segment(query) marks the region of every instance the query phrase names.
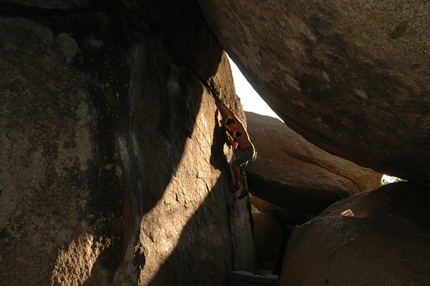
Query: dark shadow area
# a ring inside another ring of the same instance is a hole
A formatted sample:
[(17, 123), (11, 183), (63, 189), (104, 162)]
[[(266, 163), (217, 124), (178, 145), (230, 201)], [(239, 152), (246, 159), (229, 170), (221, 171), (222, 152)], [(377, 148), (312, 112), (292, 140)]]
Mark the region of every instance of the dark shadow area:
[(278, 256), (277, 257), (272, 274), (281, 275), (281, 273), (284, 257), (285, 252), (288, 242), (289, 239), (293, 231), (294, 227), (294, 226), (289, 225), (285, 225), (283, 229), (283, 231), (281, 241), (279, 248)]
[(394, 183), (382, 187), (388, 190), (387, 195), (391, 200), (391, 209), (392, 213), (408, 220), (419, 226), (423, 231), (430, 235), (430, 211), (428, 204), (430, 201), (430, 193), (428, 188), (416, 184), (404, 182)]
[[(211, 165), (216, 169), (220, 170), (223, 174), (209, 192), (203, 203), (199, 207), (183, 229), (179, 240), (174, 250), (159, 270), (149, 285), (175, 285), (174, 281), (186, 282), (186, 285), (226, 285), (227, 281), (226, 273), (232, 270), (240, 264), (245, 268), (240, 270), (255, 271), (251, 264), (246, 267), (244, 261), (254, 261), (250, 257), (252, 253), (248, 252), (249, 257), (239, 257), (244, 248), (253, 247), (253, 241), (247, 241), (246, 245), (242, 245), (246, 236), (251, 237), (249, 226), (252, 220), (250, 209), (250, 202), (249, 198), (238, 200), (236, 194), (230, 193), (227, 179), (231, 178), (229, 171), (229, 165), (223, 152), (223, 147), (225, 143), (225, 131), (223, 127), (219, 126), (216, 114), (214, 118), (216, 123), (213, 135), (213, 142), (210, 159)], [(205, 274), (212, 271), (213, 273), (210, 282)], [(188, 271), (183, 271), (181, 263), (192, 264), (183, 266)], [(219, 199), (223, 197), (224, 201)]]
[[(185, 144), (194, 130), (196, 117), (200, 110), (204, 84), (216, 73), (223, 51), (218, 41), (203, 17), (196, 1), (165, 1), (139, 1), (138, 7), (126, 6), (130, 1), (94, 1), (87, 7), (72, 9), (57, 14), (55, 9), (40, 9), (24, 11), (25, 16), (53, 30), (52, 53), (59, 57), (70, 47), (76, 49), (76, 54), (63, 64), (68, 68), (78, 71), (80, 77), (68, 79), (67, 87), (75, 82), (79, 91), (85, 93), (86, 103), (94, 109), (94, 114), (86, 114), (94, 124), (91, 136), (93, 144), (87, 148), (96, 157), (90, 163), (89, 170), (81, 181), (76, 180), (76, 187), (87, 186), (89, 196), (80, 198), (80, 203), (88, 202), (79, 220), (88, 224), (74, 225), (74, 236), (58, 248), (67, 249), (69, 243), (82, 234), (87, 233), (98, 239), (110, 240), (109, 246), (104, 249), (93, 266), (91, 276), (84, 285), (97, 285), (99, 276), (112, 280), (123, 262), (129, 242), (138, 243), (137, 236), (142, 216), (153, 208), (162, 197), (168, 184), (176, 174), (176, 170), (183, 154)], [(145, 258), (141, 253), (135, 253), (135, 268), (144, 268)], [(66, 34), (67, 43), (62, 48), (56, 40), (59, 34)], [(25, 6), (11, 5), (1, 10), (13, 13)], [(67, 116), (74, 116), (75, 106)], [(0, 237), (5, 237), (5, 230), (1, 229)], [(46, 179), (54, 182), (55, 177)]]
[[(81, 74), (83, 78), (70, 78), (70, 83), (83, 81), (85, 86), (89, 105), (94, 107), (97, 113), (91, 115), (94, 119), (93, 135), (95, 144), (87, 147), (93, 150), (96, 158), (91, 162), (87, 183), (90, 190), (90, 197), (88, 203), (89, 214), (81, 220), (88, 220), (92, 228), (82, 230), (91, 233), (94, 237), (109, 241), (109, 247), (104, 250), (98, 258), (93, 268), (92, 275), (96, 277), (102, 272), (101, 277), (107, 270), (109, 279), (112, 279), (123, 255), (124, 235), (128, 228), (122, 221), (124, 206), (124, 191), (117, 173), (118, 161), (116, 139), (118, 130), (124, 128), (126, 117), (126, 99), (130, 75), (130, 70), (126, 63), (128, 62), (128, 52), (132, 44), (127, 27), (121, 14), (101, 3), (94, 3), (90, 6), (82, 9), (62, 11), (57, 14), (53, 11), (34, 10), (28, 15), (35, 21), (50, 28), (53, 32), (55, 37), (66, 34), (76, 43), (79, 50), (69, 64)], [(92, 282), (90, 278), (84, 285), (97, 285), (98, 281)], [(62, 45), (57, 42), (53, 45)]]
[[(291, 187), (275, 181), (268, 180), (258, 174), (248, 173), (247, 177), (249, 185), (253, 187), (250, 189), (253, 194), (262, 199), (270, 202), (282, 208), (304, 212), (311, 215), (316, 215), (323, 211), (327, 206), (339, 200), (339, 196), (333, 193), (323, 192), (317, 189), (309, 189), (308, 191), (314, 193), (314, 200), (310, 201), (308, 197), (304, 197), (300, 188)], [(277, 197), (277, 202), (273, 201), (273, 197)], [(344, 197), (348, 196), (346, 193)]]
[[(238, 204), (245, 204), (245, 201), (238, 202), (234, 195), (235, 194), (225, 193), (222, 180), (219, 180), (205, 200), (200, 206), (184, 228), (175, 249), (159, 270), (149, 285), (175, 285), (174, 281), (186, 281), (187, 285), (226, 285), (227, 276), (224, 276), (228, 271), (234, 268), (235, 261), (235, 252), (239, 252), (238, 231), (232, 221), (225, 221), (225, 219), (230, 217), (235, 218), (242, 214), (238, 213), (241, 209)], [(226, 216), (220, 216), (218, 211), (214, 210), (220, 207), (225, 207)], [(219, 204), (219, 196), (225, 196), (225, 206)], [(213, 270), (213, 274), (209, 282), (206, 274)], [(227, 223), (228, 228), (221, 227)], [(243, 222), (247, 223), (245, 216)], [(256, 269), (246, 269), (251, 271)], [(200, 231), (195, 232), (196, 228)], [(239, 260), (244, 258), (236, 258)]]
[[(87, 13), (78, 13), (59, 18), (39, 19), (51, 27), (55, 34), (67, 33), (76, 40), (82, 50), (75, 63), (80, 69), (93, 75), (100, 85), (90, 86), (92, 102), (99, 112), (96, 130), (97, 153), (100, 158), (97, 165), (93, 166), (95, 180), (91, 179), (91, 189), (95, 190), (89, 207), (94, 210), (92, 224), (96, 225), (96, 233), (111, 238), (111, 245), (98, 257), (91, 276), (84, 285), (93, 285), (104, 268), (112, 279), (123, 260), (127, 246), (132, 241), (137, 244), (141, 217), (152, 209), (162, 197), (167, 186), (176, 173), (186, 142), (191, 136), (200, 107), (203, 90), (201, 83), (196, 78), (205, 83), (216, 73), (223, 51), (217, 39), (202, 16), (199, 6), (193, 1), (162, 1), (154, 2), (140, 1), (139, 8), (127, 6), (128, 1), (110, 1), (90, 12), (94, 15), (89, 18)], [(136, 269), (145, 267), (145, 256), (136, 251), (134, 261)], [(123, 182), (117, 178), (116, 166), (123, 167)], [(113, 166), (107, 170), (106, 165)]]
[[(123, 161), (126, 181), (126, 190), (129, 209), (124, 210), (132, 221), (126, 222), (130, 231), (125, 240), (126, 243), (138, 243), (137, 234), (138, 235), (142, 216), (153, 208), (162, 197), (168, 184), (175, 175), (177, 166), (181, 160), (186, 141), (190, 136), (195, 124), (195, 119), (199, 111), (201, 102), (202, 87), (192, 74), (188, 70), (172, 64), (172, 59), (159, 41), (143, 37), (141, 41), (134, 49), (131, 55), (132, 69), (128, 104), (129, 116), (127, 128), (120, 134), (120, 154)], [(145, 267), (145, 256), (136, 251), (134, 261), (136, 270)]]
[[(124, 166), (126, 182), (126, 205), (131, 209), (124, 208), (130, 221), (124, 222), (133, 233), (126, 234), (125, 243), (140, 243), (135, 239), (138, 234), (142, 216), (150, 211), (159, 202), (172, 178), (176, 176), (178, 165), (182, 158), (186, 142), (191, 137), (201, 105), (203, 90), (202, 84), (215, 74), (223, 51), (216, 38), (207, 25), (195, 3), (190, 7), (185, 3), (178, 1), (161, 4), (162, 2), (139, 9), (125, 12), (130, 22), (139, 26), (138, 32), (134, 34), (136, 44), (129, 54), (129, 59), (131, 66), (131, 77), (129, 86), (127, 107), (128, 113), (127, 127), (120, 133), (120, 151)], [(136, 250), (134, 257), (135, 270), (145, 268), (145, 255)], [(220, 169), (224, 163), (219, 163)], [(216, 139), (219, 145), (220, 139)]]
[(136, 47), (134, 58), (135, 63), (130, 86), (129, 111), (129, 126), (128, 130), (123, 138), (126, 143), (127, 153), (123, 159), (131, 163), (133, 188), (136, 192), (136, 196), (138, 203), (138, 215), (141, 216), (150, 210), (163, 195), (166, 187), (176, 173), (177, 166), (180, 162), (186, 141), (190, 138), (195, 124), (196, 117), (200, 109), (201, 99), (203, 88), (188, 69), (171, 64), (172, 60), (168, 54), (162, 51), (163, 47), (154, 41), (143, 40), (140, 45)]
[(192, 0), (173, 0), (145, 1), (137, 1), (137, 7), (126, 0), (119, 0), (123, 5), (121, 10), (127, 21), (136, 28), (143, 34), (149, 34), (161, 40), (171, 55), (174, 55), (174, 61), (178, 61), (187, 67), (204, 83), (214, 76), (217, 70), (223, 50), (217, 38), (209, 26), (204, 17), (200, 7), (196, 1)]
[[(212, 136), (213, 140), (211, 145), (210, 164), (216, 169), (221, 171), (221, 175), (214, 186), (209, 190), (207, 196), (189, 220), (183, 229), (178, 242), (174, 250), (158, 271), (150, 283), (152, 285), (181, 285), (227, 285), (227, 273), (232, 270), (241, 270), (256, 271), (256, 265), (252, 265), (255, 260), (253, 248), (254, 246), (251, 233), (252, 216), (249, 197), (238, 201), (237, 194), (229, 192), (229, 182), (232, 178), (229, 165), (223, 150), (227, 140), (223, 120), (219, 121), (218, 111), (213, 116), (214, 128)], [(207, 275), (212, 272), (209, 282)]]
[(226, 129), (223, 124), (223, 119), (218, 123), (218, 115), (220, 112), (218, 109), (214, 116), (214, 120), (216, 128), (215, 128), (212, 136), (213, 140), (211, 147), (211, 153), (210, 162), (212, 166), (216, 169), (220, 170), (227, 179), (232, 181), (233, 179), (231, 172), (229, 172), (229, 164), (224, 154), (223, 149), (223, 145), (228, 142), (226, 134)]

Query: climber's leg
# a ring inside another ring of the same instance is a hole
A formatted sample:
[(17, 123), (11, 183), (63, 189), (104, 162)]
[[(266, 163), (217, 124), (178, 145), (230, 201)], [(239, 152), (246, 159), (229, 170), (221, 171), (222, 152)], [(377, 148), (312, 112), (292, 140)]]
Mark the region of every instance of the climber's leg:
[(239, 169), (238, 167), (234, 162), (233, 164), (232, 162), (231, 167), (233, 174), (234, 180), (234, 184), (231, 190), (231, 192), (235, 192), (239, 190), (240, 186), (239, 187), (240, 179)]

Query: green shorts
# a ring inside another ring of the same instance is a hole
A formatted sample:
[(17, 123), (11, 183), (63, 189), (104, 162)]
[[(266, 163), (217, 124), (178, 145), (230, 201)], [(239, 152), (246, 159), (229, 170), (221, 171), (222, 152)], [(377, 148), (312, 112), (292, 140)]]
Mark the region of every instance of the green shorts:
[(255, 150), (256, 149), (252, 146), (246, 148), (240, 152), (240, 156), (233, 161), (232, 163), (234, 163), (239, 169), (240, 178), (242, 178), (246, 175), (245, 170), (249, 161), (254, 157)]

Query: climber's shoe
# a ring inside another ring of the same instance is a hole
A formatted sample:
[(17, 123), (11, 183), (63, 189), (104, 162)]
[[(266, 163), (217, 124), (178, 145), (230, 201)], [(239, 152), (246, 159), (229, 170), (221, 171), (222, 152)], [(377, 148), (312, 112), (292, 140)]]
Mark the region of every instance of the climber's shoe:
[(241, 199), (247, 196), (249, 196), (249, 192), (244, 190), (245, 191), (242, 191), (238, 198), (239, 199)]

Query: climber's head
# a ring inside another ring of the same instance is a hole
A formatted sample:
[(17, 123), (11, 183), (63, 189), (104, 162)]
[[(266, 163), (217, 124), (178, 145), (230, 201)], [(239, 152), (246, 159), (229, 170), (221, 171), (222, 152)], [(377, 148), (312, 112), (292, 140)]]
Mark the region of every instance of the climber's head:
[(229, 118), (225, 121), (225, 125), (228, 130), (232, 132), (237, 130), (237, 125), (236, 121), (232, 118)]

